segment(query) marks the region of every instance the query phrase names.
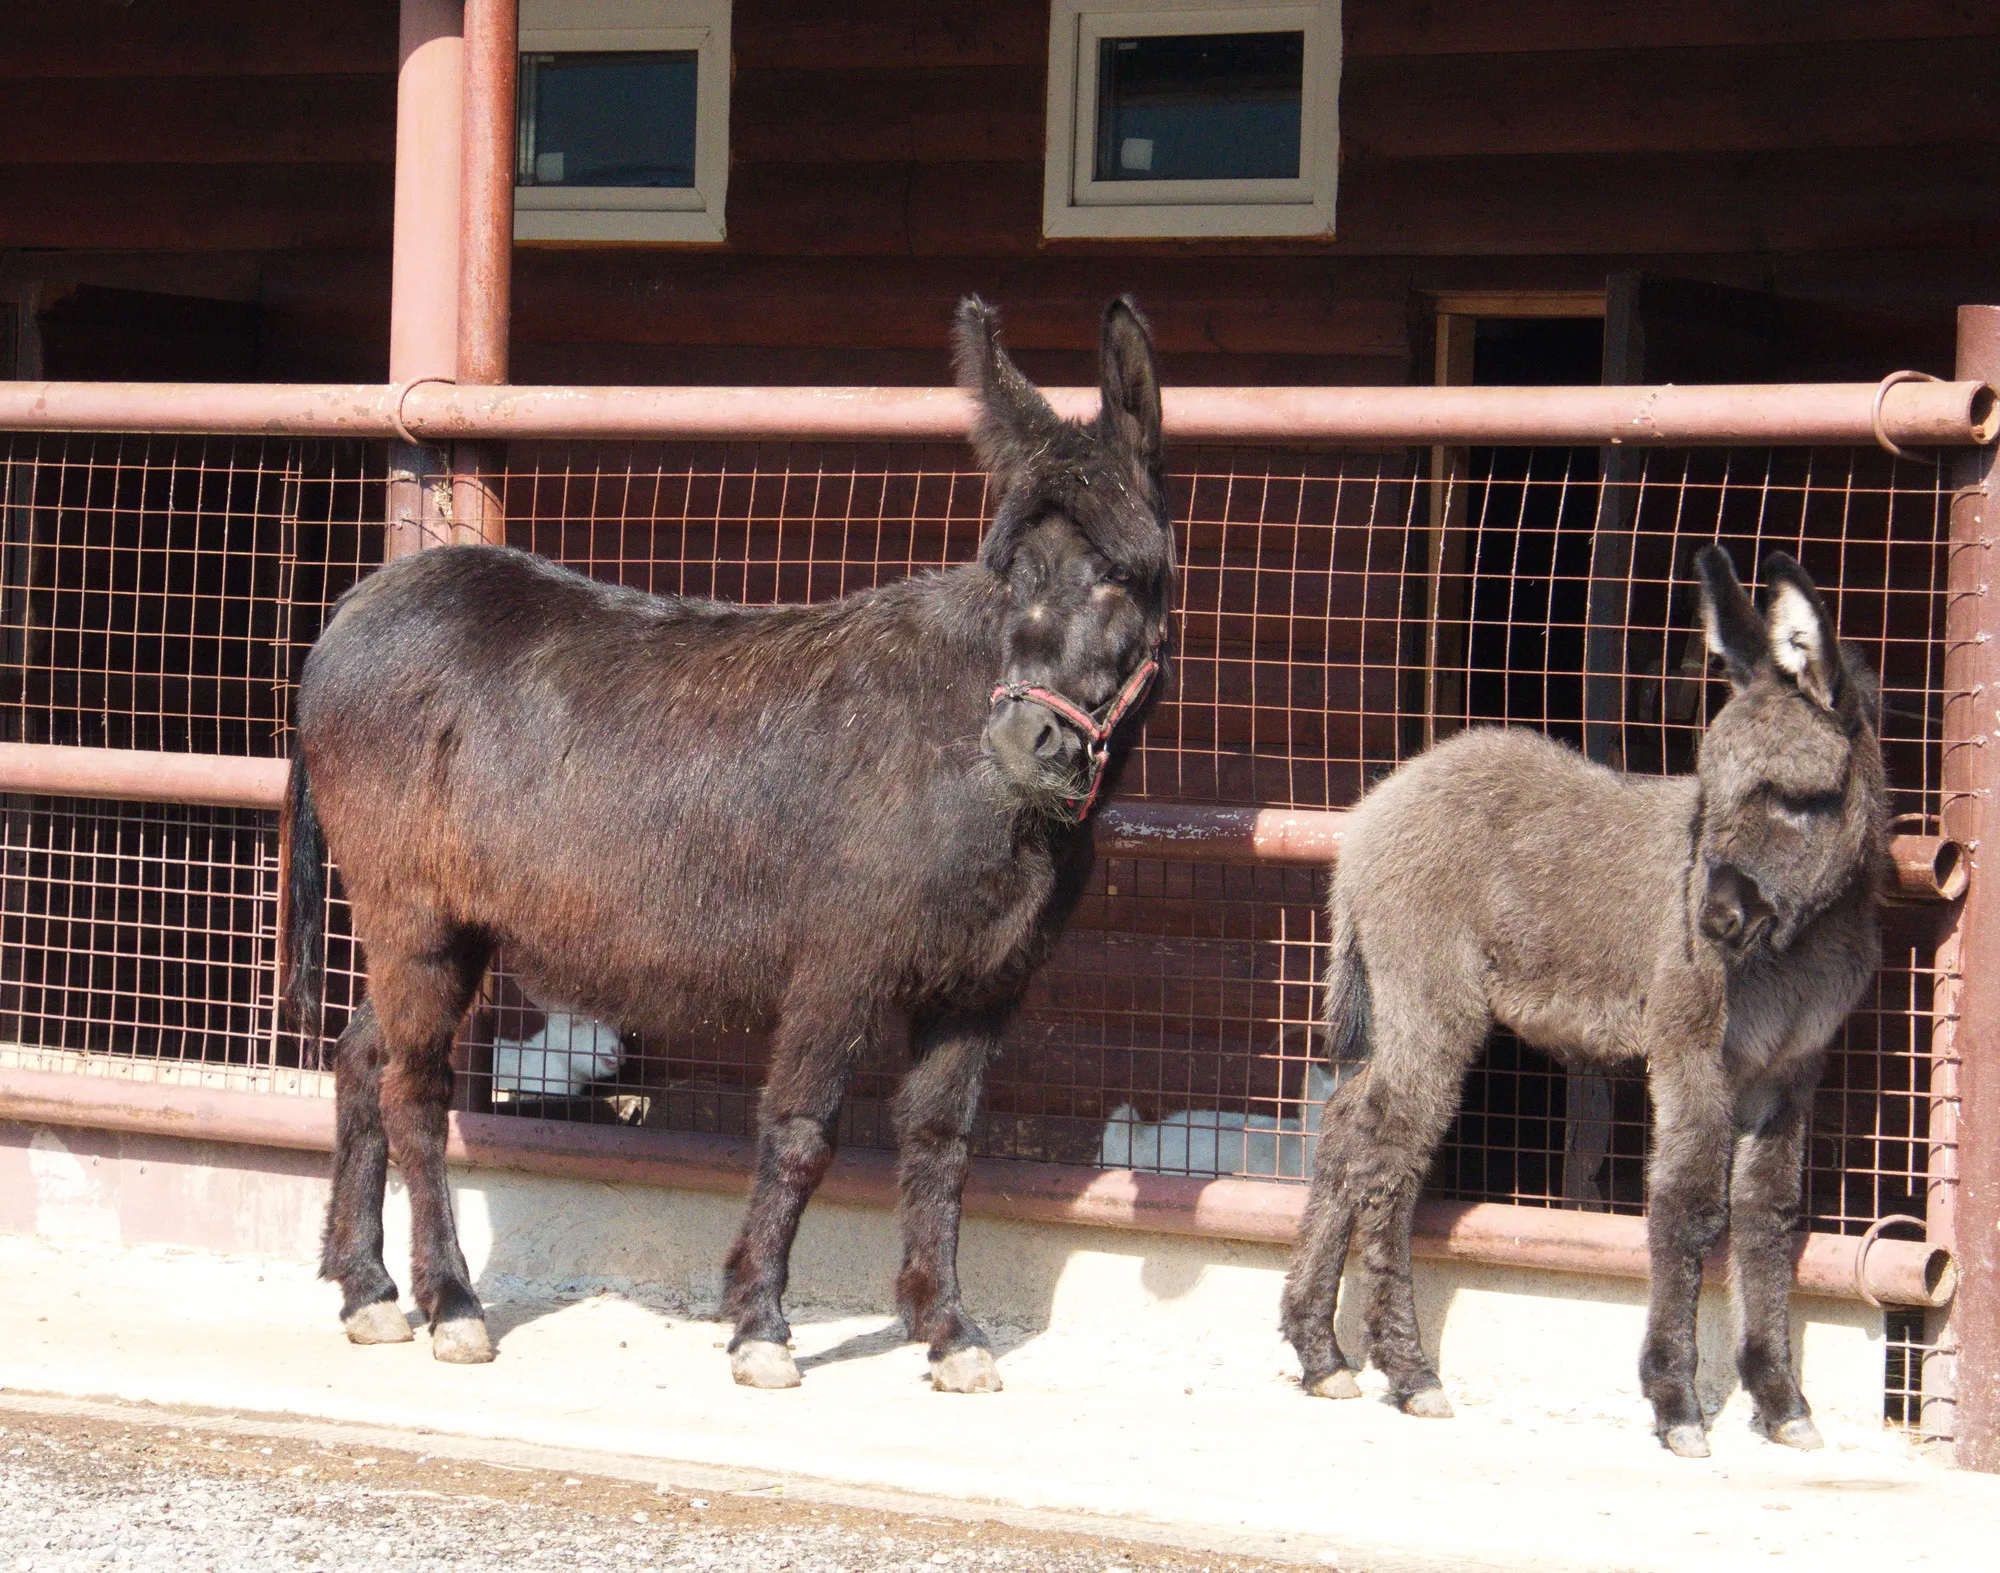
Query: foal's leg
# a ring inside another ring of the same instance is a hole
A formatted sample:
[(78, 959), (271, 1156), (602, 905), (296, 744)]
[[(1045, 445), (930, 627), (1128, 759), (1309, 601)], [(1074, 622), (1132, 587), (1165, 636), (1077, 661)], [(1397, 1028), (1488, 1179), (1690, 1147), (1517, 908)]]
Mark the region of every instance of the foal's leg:
[(831, 1163), (835, 1151), (836, 1121), (854, 1060), (873, 1036), (874, 1022), (844, 1002), (836, 1009), (815, 1009), (811, 1001), (788, 1003), (774, 1042), (772, 1066), (760, 1101), (758, 1160), (748, 1211), (726, 1260), (723, 1314), (736, 1322), (729, 1347), (732, 1373), (738, 1384), (766, 1389), (798, 1386), (801, 1378), (787, 1346), (791, 1331), (782, 1309), (793, 1242), (806, 1204)]
[(342, 1319), (348, 1338), (358, 1345), (409, 1341), (413, 1335), (397, 1303), (397, 1288), (383, 1261), (383, 1204), (388, 1162), (388, 1143), (383, 1129), (379, 1093), (384, 1045), (372, 1001), (364, 1001), (351, 1017), (335, 1049), (336, 1133), (330, 1201), (323, 1237), (320, 1277), (338, 1283), (342, 1291)]
[(444, 1153), (453, 1076), (450, 1057), (453, 1034), (474, 995), (488, 960), (488, 947), (467, 933), (436, 930), (420, 954), (401, 953), (381, 962), (371, 958), (370, 989), (388, 1049), (380, 1080), (381, 1115), (389, 1150), (408, 1188), (412, 1215), (412, 1294), (431, 1327), (433, 1357), (451, 1363), (483, 1363), (494, 1358), (482, 1310), (459, 1244), (451, 1205)]
[(1281, 1330), (1300, 1357), (1303, 1389), (1316, 1397), (1347, 1398), (1360, 1396), (1354, 1365), (1339, 1347), (1334, 1329), (1339, 1289), (1359, 1199), (1352, 1180), (1369, 1140), (1362, 1134), (1361, 1111), (1370, 1069), (1365, 1066), (1327, 1101), (1316, 1150), (1314, 1173), (1281, 1303)]
[(1458, 971), (1389, 966), (1372, 976), (1374, 1057), (1354, 1114), (1360, 1143), (1349, 1176), (1367, 1290), (1364, 1315), (1370, 1357), (1387, 1378), (1391, 1394), (1405, 1413), (1426, 1418), (1447, 1418), (1453, 1413), (1436, 1372), (1422, 1347), (1412, 1285), (1410, 1235), (1420, 1190), (1434, 1152), (1459, 1105), (1465, 1075), (1492, 1023), (1479, 987)]
[(928, 1343), (932, 1384), (935, 1390), (968, 1393), (998, 1392), (1002, 1385), (984, 1334), (962, 1309), (956, 1259), (971, 1134), (983, 1085), (983, 1072), (1005, 1026), (1003, 1012), (938, 1016), (913, 1024), (913, 1049), (919, 1060), (904, 1078), (895, 1101), (894, 1116), (899, 1145), (900, 1218), (905, 1248), (897, 1286), (898, 1305), (910, 1337)]
[(1648, 1237), (1651, 1263), (1648, 1323), (1640, 1363), (1641, 1389), (1654, 1408), (1656, 1432), (1669, 1450), (1682, 1457), (1708, 1457), (1705, 1421), (1696, 1390), (1697, 1349), (1696, 1328), (1704, 1258), (1719, 1240), (1728, 1222), (1728, 1181), (1732, 1140), (1732, 1102), (1719, 1048), (1693, 1036), (1651, 1054), (1650, 1088), (1655, 1106), (1655, 1148), (1649, 1167)]
[(1811, 1076), (1782, 1090), (1779, 1103), (1752, 1130), (1738, 1135), (1731, 1183), (1729, 1219), (1734, 1285), (1740, 1320), (1739, 1376), (1756, 1405), (1758, 1421), (1772, 1440), (1805, 1450), (1824, 1445), (1792, 1371), (1788, 1306), (1793, 1275), (1792, 1246), (1800, 1220), (1803, 1134), (1818, 1066)]

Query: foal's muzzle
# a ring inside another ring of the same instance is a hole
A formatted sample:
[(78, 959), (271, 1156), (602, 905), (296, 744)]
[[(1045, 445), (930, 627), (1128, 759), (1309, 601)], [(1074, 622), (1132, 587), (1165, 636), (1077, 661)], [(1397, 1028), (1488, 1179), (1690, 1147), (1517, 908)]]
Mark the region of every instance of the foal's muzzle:
[(1777, 912), (1765, 899), (1755, 879), (1727, 862), (1707, 864), (1705, 887), (1698, 920), (1704, 935), (1739, 955), (1768, 938), (1775, 922)]

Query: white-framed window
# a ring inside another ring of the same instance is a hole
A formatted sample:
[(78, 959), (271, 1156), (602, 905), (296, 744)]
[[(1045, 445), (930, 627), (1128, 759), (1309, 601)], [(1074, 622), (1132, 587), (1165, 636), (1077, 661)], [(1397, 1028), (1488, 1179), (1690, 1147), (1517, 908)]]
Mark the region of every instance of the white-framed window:
[(731, 0), (520, 0), (515, 237), (524, 241), (715, 243), (723, 240), (728, 157)]
[(1229, 237), (1331, 235), (1338, 161), (1338, 88), (1342, 38), (1339, 0), (1288, 4), (1240, 3), (1236, 0), (1052, 0), (1043, 232), (1050, 237)]

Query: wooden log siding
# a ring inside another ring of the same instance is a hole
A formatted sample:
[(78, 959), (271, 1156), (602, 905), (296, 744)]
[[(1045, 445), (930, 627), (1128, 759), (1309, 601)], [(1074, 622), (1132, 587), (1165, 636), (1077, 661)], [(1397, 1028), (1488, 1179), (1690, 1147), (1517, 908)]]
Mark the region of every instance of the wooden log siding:
[[(2000, 209), (2000, 12), (1975, 0), (1790, 0), (1751, 8), (1721, 0), (1663, 8), (1643, 0), (1507, 0), (1491, 5), (1348, 0), (1341, 191), (1336, 241), (1045, 243), (1039, 235), (1047, 0), (737, 0), (729, 241), (722, 251), (525, 247), (518, 262), (515, 376), (547, 381), (935, 383), (943, 373), (942, 324), (956, 294), (977, 287), (1003, 303), (1034, 375), (1089, 381), (1097, 297), (1129, 287), (1160, 322), (1167, 375), (1184, 382), (1385, 384), (1421, 375), (1409, 328), (1427, 288), (1597, 288), (1614, 267), (1708, 277), (1853, 311), (1854, 333), (1823, 320), (1795, 346), (1795, 373), (1874, 375), (1903, 363), (1938, 369), (1952, 304), (1985, 288)], [(129, 8), (1, 2), (0, 197), (8, 247), (85, 250), (0, 260), (9, 276), (131, 285), (134, 255), (225, 258), (261, 311), (260, 376), (378, 376), (386, 286), (395, 0), (274, 7), (251, 0), (156, 0)]]

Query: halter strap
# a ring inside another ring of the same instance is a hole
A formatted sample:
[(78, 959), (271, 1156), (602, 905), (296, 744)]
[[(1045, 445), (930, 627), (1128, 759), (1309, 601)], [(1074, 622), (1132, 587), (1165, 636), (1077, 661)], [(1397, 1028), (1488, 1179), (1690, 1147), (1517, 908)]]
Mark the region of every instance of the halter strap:
[(1160, 669), (1156, 654), (1140, 664), (1111, 699), (1095, 711), (1087, 710), (1051, 688), (1020, 682), (1001, 682), (992, 691), (989, 702), (993, 706), (1005, 700), (1035, 702), (1057, 714), (1083, 736), (1090, 765), (1086, 791), (1080, 796), (1064, 796), (1066, 822), (1079, 825), (1087, 817), (1097, 797), (1108, 762), (1110, 741), (1120, 723), (1142, 700)]

